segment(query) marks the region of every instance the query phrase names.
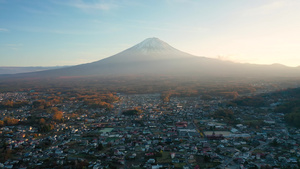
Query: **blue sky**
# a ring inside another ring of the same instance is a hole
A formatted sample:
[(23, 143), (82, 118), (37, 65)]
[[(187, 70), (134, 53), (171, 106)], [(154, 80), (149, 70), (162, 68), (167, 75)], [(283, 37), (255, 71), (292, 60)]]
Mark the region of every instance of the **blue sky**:
[(279, 63), (290, 66), (300, 66), (300, 0), (250, 0), (246, 1), (236, 0), (125, 0), (0, 0), (0, 66), (42, 66), (73, 65), (95, 61), (105, 58), (122, 51), (150, 37), (157, 37), (178, 49), (194, 55), (229, 60), (236, 62), (266, 64)]

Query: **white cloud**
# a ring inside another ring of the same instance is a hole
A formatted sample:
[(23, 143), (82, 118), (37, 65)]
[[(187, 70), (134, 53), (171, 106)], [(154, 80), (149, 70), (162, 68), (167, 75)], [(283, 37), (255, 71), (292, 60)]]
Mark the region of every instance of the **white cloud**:
[(17, 50), (21, 48), (23, 45), (24, 44), (5, 44), (6, 47), (13, 50)]
[(60, 15), (53, 10), (55, 9), (53, 9), (48, 6), (39, 6), (39, 8), (35, 8), (37, 9), (30, 7), (24, 7), (26, 6), (22, 7), (23, 10), (29, 13), (37, 15)]
[(244, 12), (245, 15), (257, 15), (268, 14), (274, 12), (275, 12), (280, 9), (286, 7), (284, 6), (288, 5), (288, 1), (280, 0), (276, 0), (278, 1), (273, 1), (269, 3), (261, 5), (261, 6), (256, 7), (249, 9)]
[(8, 32), (9, 30), (4, 28), (0, 28), (0, 32)]
[(179, 3), (184, 3), (184, 4), (188, 3), (192, 4), (195, 4), (199, 1), (191, 0), (166, 0), (166, 2), (170, 4)]
[[(108, 1), (104, 1), (100, 0), (92, 1), (87, 2), (82, 0), (75, 0), (73, 1), (66, 1), (68, 2), (64, 4), (66, 5), (78, 8), (79, 9), (86, 11), (94, 10), (98, 10), (105, 11), (110, 10), (117, 7), (117, 5)], [(60, 3), (62, 2), (57, 2)]]
[(155, 22), (140, 20), (127, 20), (130, 22), (135, 23), (128, 26), (135, 28), (151, 30), (158, 31), (172, 32), (189, 33), (203, 33), (209, 31), (209, 28), (201, 26), (202, 25), (190, 26), (182, 26), (177, 24), (169, 23), (163, 23)]

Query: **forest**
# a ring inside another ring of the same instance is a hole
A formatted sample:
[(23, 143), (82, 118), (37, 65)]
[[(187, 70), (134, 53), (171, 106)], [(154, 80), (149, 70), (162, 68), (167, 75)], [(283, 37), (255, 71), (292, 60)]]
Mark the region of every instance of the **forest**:
[(298, 127), (300, 128), (300, 88), (295, 88), (297, 89), (293, 89), (287, 90), (282, 92), (282, 95), (286, 96), (287, 99), (284, 102), (284, 103), (276, 107), (275, 111), (280, 113), (284, 113), (286, 115), (284, 116), (287, 123), (293, 126)]
[(291, 126), (300, 127), (300, 88), (295, 88), (291, 89), (287, 89), (268, 93), (265, 93), (253, 96), (245, 96), (234, 99), (228, 102), (228, 106), (246, 106), (255, 108), (260, 107), (268, 106), (273, 103), (277, 103), (277, 105), (274, 109), (274, 112), (279, 113), (283, 113), (285, 121)]

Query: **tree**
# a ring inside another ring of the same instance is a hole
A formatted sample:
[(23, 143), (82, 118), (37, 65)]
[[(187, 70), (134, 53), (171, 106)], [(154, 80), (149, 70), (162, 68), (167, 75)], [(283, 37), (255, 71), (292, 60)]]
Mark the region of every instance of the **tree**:
[(14, 119), (9, 117), (6, 117), (4, 120), (5, 124), (8, 125), (14, 125), (18, 124), (19, 120), (18, 119)]
[(211, 157), (207, 155), (205, 155), (204, 158), (204, 162), (207, 163), (211, 161)]
[(53, 118), (53, 120), (57, 121), (61, 121), (63, 116), (63, 113), (60, 111), (56, 111), (58, 112), (55, 112), (52, 118)]
[(46, 132), (50, 131), (54, 129), (54, 125), (52, 124), (43, 124), (45, 125), (41, 125), (39, 129), (40, 132)]
[(53, 107), (49, 110), (53, 113), (58, 112), (59, 111), (57, 107)]
[(99, 151), (103, 150), (103, 145), (100, 143), (97, 147), (98, 152)]
[(232, 123), (232, 119), (234, 118), (234, 112), (232, 110), (228, 109), (220, 109), (216, 111), (213, 115), (214, 118), (225, 119), (223, 120), (231, 121)]
[(4, 159), (7, 160), (11, 158), (12, 154), (12, 150), (11, 149), (7, 149), (4, 154)]
[(4, 126), (4, 121), (0, 120), (0, 127)]
[(278, 139), (274, 139), (270, 144), (272, 146), (277, 147), (279, 144), (277, 140)]
[(133, 109), (135, 110), (127, 110), (122, 113), (123, 115), (128, 116), (138, 115), (142, 113), (142, 111), (137, 109)]
[(43, 118), (41, 118), (39, 122), (41, 124), (45, 124), (45, 119)]

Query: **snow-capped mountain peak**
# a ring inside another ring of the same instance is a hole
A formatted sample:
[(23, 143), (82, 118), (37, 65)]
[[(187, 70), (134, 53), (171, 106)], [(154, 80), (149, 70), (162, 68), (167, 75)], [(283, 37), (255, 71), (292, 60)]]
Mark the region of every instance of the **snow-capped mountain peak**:
[(167, 52), (173, 51), (177, 51), (177, 50), (165, 42), (157, 38), (153, 37), (154, 38), (150, 38), (146, 39), (138, 44), (129, 49), (130, 50), (138, 51), (145, 54), (154, 53), (159, 53), (169, 51)]
[(133, 47), (139, 49), (146, 48), (155, 49), (162, 48), (166, 49), (168, 48), (172, 48), (171, 46), (157, 38), (153, 37), (155, 38), (148, 38), (138, 44)]

